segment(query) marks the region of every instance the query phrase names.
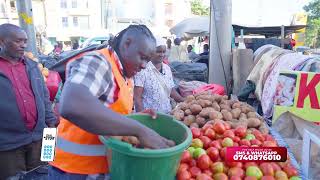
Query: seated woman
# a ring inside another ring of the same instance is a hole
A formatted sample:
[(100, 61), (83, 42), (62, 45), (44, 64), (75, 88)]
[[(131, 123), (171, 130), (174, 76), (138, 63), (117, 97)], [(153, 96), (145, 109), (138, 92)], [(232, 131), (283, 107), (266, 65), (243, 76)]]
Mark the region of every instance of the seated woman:
[(145, 109), (153, 109), (159, 112), (165, 113), (169, 113), (172, 109), (170, 101), (170, 97), (178, 102), (182, 102), (184, 99), (175, 89), (171, 70), (169, 66), (163, 63), (166, 51), (166, 40), (158, 36), (157, 41), (157, 46), (156, 51), (151, 58), (151, 61), (147, 64), (146, 68), (139, 72), (134, 78), (134, 83), (135, 85), (134, 92), (135, 108), (136, 112), (140, 112)]

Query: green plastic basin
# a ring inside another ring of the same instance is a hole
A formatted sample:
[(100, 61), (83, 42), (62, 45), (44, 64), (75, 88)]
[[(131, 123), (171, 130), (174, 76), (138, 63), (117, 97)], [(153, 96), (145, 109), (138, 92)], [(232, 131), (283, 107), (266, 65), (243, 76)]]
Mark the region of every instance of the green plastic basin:
[(153, 150), (151, 149), (139, 149), (134, 147), (130, 144), (123, 142), (113, 138), (106, 138), (100, 135), (100, 140), (106, 145), (110, 171), (112, 180), (174, 180), (182, 152), (191, 144), (192, 138), (192, 134), (189, 128), (179, 121), (176, 120), (171, 116), (159, 113), (157, 119), (151, 119), (151, 117), (147, 115), (137, 114), (132, 114), (127, 116), (138, 121), (150, 128), (154, 130), (162, 136), (174, 141), (177, 145), (170, 148)]

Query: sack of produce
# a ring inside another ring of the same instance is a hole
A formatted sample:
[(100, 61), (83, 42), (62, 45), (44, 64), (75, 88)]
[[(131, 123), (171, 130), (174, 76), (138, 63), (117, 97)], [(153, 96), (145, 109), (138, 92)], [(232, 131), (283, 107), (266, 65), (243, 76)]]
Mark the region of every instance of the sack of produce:
[(179, 91), (181, 95), (181, 96), (186, 97), (193, 94), (193, 91), (198, 88), (202, 86), (204, 86), (208, 84), (200, 81), (190, 81), (188, 82), (184, 81), (180, 81), (179, 86)]

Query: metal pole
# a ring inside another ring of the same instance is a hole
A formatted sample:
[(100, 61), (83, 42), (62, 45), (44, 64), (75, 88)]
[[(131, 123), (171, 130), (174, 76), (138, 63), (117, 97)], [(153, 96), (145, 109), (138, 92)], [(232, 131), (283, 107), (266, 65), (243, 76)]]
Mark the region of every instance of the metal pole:
[(284, 48), (284, 43), (285, 33), (285, 29), (283, 24), (281, 27), (281, 48)]
[(230, 89), (231, 75), (230, 69), (231, 67), (231, 54), (232, 24), (231, 20), (232, 14), (232, 0), (211, 0), (210, 3), (211, 20), (210, 21), (210, 44), (209, 67), (209, 83), (214, 83), (223, 85), (228, 93)]
[(10, 0), (6, 0), (5, 2), (6, 10), (6, 15), (8, 19), (8, 23), (12, 23), (12, 18), (11, 9)]
[(27, 51), (32, 52), (34, 56), (37, 56), (38, 55), (36, 45), (36, 39), (35, 30), (33, 22), (33, 17), (31, 0), (18, 0), (16, 1), (17, 7), (20, 27), (25, 31), (28, 37), (27, 47)]

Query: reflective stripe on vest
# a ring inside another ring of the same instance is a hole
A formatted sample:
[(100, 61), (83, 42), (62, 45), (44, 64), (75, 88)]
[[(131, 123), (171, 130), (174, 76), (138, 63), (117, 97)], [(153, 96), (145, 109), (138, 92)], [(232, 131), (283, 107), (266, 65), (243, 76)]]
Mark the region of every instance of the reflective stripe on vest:
[(87, 145), (75, 143), (64, 139), (58, 136), (57, 139), (57, 143), (56, 147), (66, 152), (82, 156), (106, 156), (106, 149), (104, 145)]

